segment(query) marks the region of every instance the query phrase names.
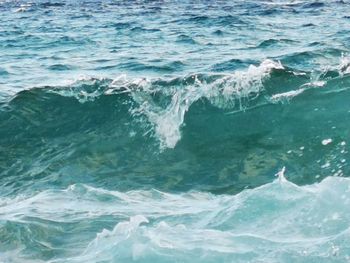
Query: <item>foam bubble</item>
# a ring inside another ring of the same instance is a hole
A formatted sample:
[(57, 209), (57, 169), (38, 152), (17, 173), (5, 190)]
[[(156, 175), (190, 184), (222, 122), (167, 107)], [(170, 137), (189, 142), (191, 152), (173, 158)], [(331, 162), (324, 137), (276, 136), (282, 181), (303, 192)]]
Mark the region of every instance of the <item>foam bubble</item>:
[(328, 145), (328, 144), (332, 143), (332, 139), (330, 138), (328, 139), (326, 139), (322, 140), (322, 145)]

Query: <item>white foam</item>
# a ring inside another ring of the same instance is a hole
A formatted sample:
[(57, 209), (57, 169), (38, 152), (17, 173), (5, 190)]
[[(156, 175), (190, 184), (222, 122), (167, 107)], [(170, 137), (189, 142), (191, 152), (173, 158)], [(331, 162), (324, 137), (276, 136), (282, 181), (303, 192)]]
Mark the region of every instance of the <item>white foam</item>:
[(284, 167), (274, 176), (277, 176), (279, 181), (282, 182), (283, 182), (287, 181), (285, 177), (286, 168)]
[(343, 55), (340, 62), (339, 68), (338, 68), (340, 73), (343, 75), (344, 74), (350, 74), (350, 57), (346, 56)]
[[(258, 66), (251, 65), (246, 71), (238, 71), (217, 80), (210, 84), (200, 80), (194, 75), (194, 84), (185, 86), (181, 89), (176, 88), (172, 90), (171, 101), (165, 109), (160, 108), (155, 105), (149, 95), (142, 93), (132, 91), (134, 100), (141, 104), (137, 112), (145, 114), (150, 122), (154, 125), (155, 132), (159, 139), (163, 148), (174, 148), (181, 137), (181, 126), (183, 125), (185, 113), (187, 112), (192, 104), (201, 98), (208, 98), (215, 106), (224, 107), (228, 105), (233, 106), (235, 100), (239, 101), (247, 97), (251, 94), (258, 93), (263, 89), (263, 80), (267, 77), (273, 69), (283, 69), (282, 63), (269, 60), (265, 60)], [(150, 86), (143, 83), (137, 87), (142, 90)], [(165, 92), (169, 93), (169, 89)]]
[(322, 140), (322, 145), (328, 145), (328, 144), (332, 143), (332, 139), (330, 138), (328, 139), (326, 139)]
[[(65, 238), (64, 253), (58, 253), (55, 259), (47, 262), (93, 262), (146, 261), (157, 260), (161, 262), (176, 260), (187, 262), (220, 262), (224, 259), (238, 259), (242, 262), (252, 261), (257, 262), (283, 262), (283, 258), (293, 255), (305, 250), (311, 252), (304, 257), (305, 261), (312, 261), (323, 253), (327, 253), (331, 247), (330, 240), (339, 246), (339, 257), (344, 256), (349, 242), (350, 212), (347, 208), (350, 204), (350, 182), (349, 178), (329, 177), (321, 182), (308, 186), (298, 186), (284, 179), (285, 167), (278, 174), (279, 179), (257, 188), (246, 190), (236, 195), (214, 195), (207, 193), (196, 192), (177, 194), (164, 193), (155, 190), (122, 192), (114, 191), (82, 185), (74, 185), (64, 190), (47, 190), (32, 196), (7, 202), (1, 206), (0, 221), (26, 225), (33, 221), (41, 223), (36, 227), (45, 227), (45, 231), (57, 230), (57, 224), (62, 224), (63, 228), (73, 223), (77, 225), (67, 235), (71, 236), (73, 231), (79, 238)], [(24, 251), (20, 250), (9, 254), (20, 263)], [(100, 222), (106, 223), (106, 217), (110, 223), (115, 220), (114, 227), (107, 229), (100, 228)], [(95, 236), (85, 235), (79, 230), (79, 229), (98, 229)], [(37, 242), (45, 243), (47, 235), (35, 235)], [(268, 261), (273, 257), (276, 261)], [(338, 258), (341, 263), (343, 258)]]
[(281, 102), (288, 101), (297, 96), (301, 94), (306, 90), (302, 88), (301, 89), (295, 90), (290, 91), (273, 95), (270, 97), (271, 101), (275, 103), (277, 102)]

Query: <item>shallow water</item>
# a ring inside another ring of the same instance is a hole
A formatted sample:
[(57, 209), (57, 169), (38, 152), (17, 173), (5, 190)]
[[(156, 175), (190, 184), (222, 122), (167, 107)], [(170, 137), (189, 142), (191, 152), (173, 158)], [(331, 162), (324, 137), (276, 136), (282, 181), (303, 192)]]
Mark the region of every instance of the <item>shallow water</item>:
[(349, 1), (343, 1), (179, 1), (2, 1), (0, 8), (0, 262), (210, 262), (346, 262), (350, 260), (349, 159), (350, 110)]

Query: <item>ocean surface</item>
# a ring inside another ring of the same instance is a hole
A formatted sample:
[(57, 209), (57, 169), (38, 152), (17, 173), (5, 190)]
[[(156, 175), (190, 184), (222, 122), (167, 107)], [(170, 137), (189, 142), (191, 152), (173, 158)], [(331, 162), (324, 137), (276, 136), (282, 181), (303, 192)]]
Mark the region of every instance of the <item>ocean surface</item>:
[(350, 76), (350, 0), (313, 1), (309, 0), (156, 1), (80, 0), (34, 0), (30, 1), (0, 0), (0, 263), (141, 262), (191, 262), (313, 263), (350, 262)]

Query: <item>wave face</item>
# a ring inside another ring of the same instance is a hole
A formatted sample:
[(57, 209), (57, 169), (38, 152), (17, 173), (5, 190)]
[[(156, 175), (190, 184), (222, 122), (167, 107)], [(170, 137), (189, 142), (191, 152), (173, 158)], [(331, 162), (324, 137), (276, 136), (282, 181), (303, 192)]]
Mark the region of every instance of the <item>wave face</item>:
[(345, 262), (350, 260), (349, 213), (350, 188), (349, 179), (350, 90), (349, 1), (187, 1), (102, 1), (0, 0), (0, 262), (306, 262)]
[[(255, 187), (271, 181), (271, 175), (282, 166), (288, 166), (290, 179), (297, 183), (312, 183), (330, 175), (348, 175), (348, 147), (349, 121), (347, 105), (350, 80), (343, 62), (336, 68), (324, 72), (315, 78), (312, 72), (301, 72), (284, 66), (279, 62), (265, 60), (259, 65), (236, 71), (230, 74), (196, 74), (185, 77), (148, 79), (131, 79), (122, 75), (114, 79), (103, 79), (85, 78), (64, 86), (48, 86), (22, 91), (9, 101), (2, 104), (0, 134), (2, 158), (0, 163), (3, 173), (2, 182), (11, 186), (3, 190), (4, 194), (23, 190), (24, 186), (41, 189), (49, 182), (65, 187), (78, 178), (105, 187), (117, 187), (125, 190), (152, 187), (162, 190), (186, 190), (197, 189), (219, 193), (236, 192), (248, 187)], [(13, 185), (14, 178), (22, 178), (17, 185)]]

